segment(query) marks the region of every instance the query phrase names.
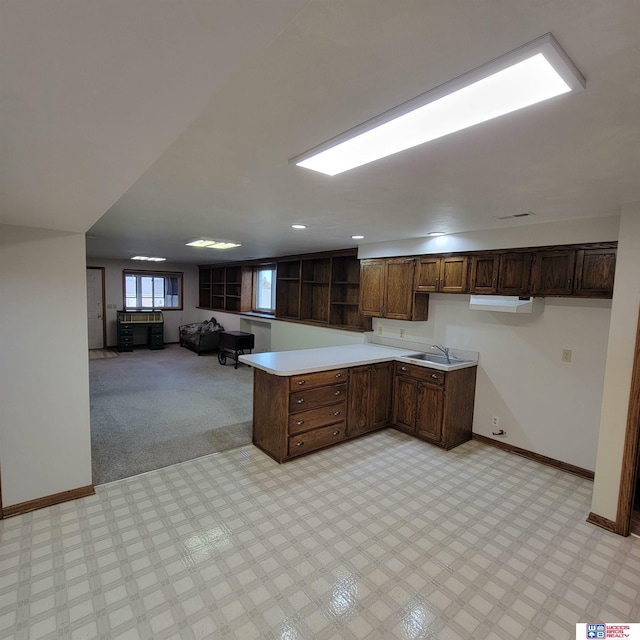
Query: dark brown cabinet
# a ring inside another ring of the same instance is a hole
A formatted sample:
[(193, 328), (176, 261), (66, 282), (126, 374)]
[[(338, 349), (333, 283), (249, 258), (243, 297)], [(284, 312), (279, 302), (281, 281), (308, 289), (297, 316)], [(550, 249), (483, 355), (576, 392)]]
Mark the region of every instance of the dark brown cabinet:
[(415, 260), (411, 258), (399, 258), (395, 259), (374, 259), (361, 261), (360, 290), (360, 315), (405, 320), (427, 320), (428, 312), (428, 296), (414, 293), (413, 286), (415, 267)]
[(349, 368), (349, 386), (347, 424), (347, 433), (349, 437), (359, 435), (388, 426), (391, 421), (391, 406), (393, 375), (393, 363), (388, 362)]
[(493, 294), (497, 293), (500, 261), (500, 256), (488, 254), (490, 255), (475, 255), (471, 257), (470, 290), (471, 294)]
[(356, 256), (333, 256), (331, 263), (331, 275), (329, 325), (341, 328), (357, 328), (365, 330), (371, 330), (371, 319), (360, 315), (359, 310), (360, 270), (360, 262)]
[(544, 251), (536, 252), (532, 268), (531, 283), (531, 291), (533, 295), (571, 295), (573, 287), (573, 281), (575, 262), (575, 250), (563, 250), (559, 251)]
[(601, 249), (588, 249), (578, 250), (576, 254), (576, 261), (574, 291), (574, 295), (589, 297), (612, 297), (613, 289), (617, 250), (613, 248), (605, 248)]
[(393, 407), (393, 427), (448, 449), (471, 439), (475, 391), (476, 367), (472, 367), (446, 372), (413, 365), (395, 363)]
[(500, 255), (498, 287), (498, 293), (503, 295), (522, 296), (529, 294), (529, 286), (531, 269), (532, 253), (525, 253), (515, 252)]
[(467, 291), (468, 257), (464, 256), (450, 256), (444, 257), (428, 256), (416, 260), (415, 290), (421, 292), (462, 293)]
[(229, 267), (201, 267), (199, 273), (199, 307), (208, 309), (237, 312), (251, 311), (252, 273), (250, 267), (231, 266)]

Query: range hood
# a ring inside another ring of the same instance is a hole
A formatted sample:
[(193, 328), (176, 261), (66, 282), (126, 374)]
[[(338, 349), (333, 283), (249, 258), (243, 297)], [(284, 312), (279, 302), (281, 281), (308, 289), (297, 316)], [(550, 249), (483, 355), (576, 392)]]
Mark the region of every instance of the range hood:
[(475, 295), (471, 295), (470, 300), (470, 309), (474, 310), (478, 310), (513, 313), (531, 313), (533, 306), (533, 298), (529, 297), (507, 296)]

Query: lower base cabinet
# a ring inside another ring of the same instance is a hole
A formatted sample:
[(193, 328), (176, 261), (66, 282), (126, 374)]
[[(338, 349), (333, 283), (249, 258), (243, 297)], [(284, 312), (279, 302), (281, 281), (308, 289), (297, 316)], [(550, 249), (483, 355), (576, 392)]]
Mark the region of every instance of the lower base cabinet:
[(445, 448), (449, 449), (471, 439), (475, 390), (475, 385), (477, 366), (445, 372), (418, 366), (395, 363), (393, 411), (393, 427)]
[(371, 365), (366, 365), (349, 368), (349, 381), (347, 427), (347, 433), (349, 437), (353, 437), (388, 426), (391, 422), (391, 417), (393, 378), (393, 362), (385, 362)]
[(254, 370), (253, 444), (281, 463), (299, 456), (391, 425), (407, 433), (448, 449), (471, 438), (476, 372), (476, 367), (447, 372), (393, 362), (373, 364), (286, 377), (274, 375), (259, 369)]

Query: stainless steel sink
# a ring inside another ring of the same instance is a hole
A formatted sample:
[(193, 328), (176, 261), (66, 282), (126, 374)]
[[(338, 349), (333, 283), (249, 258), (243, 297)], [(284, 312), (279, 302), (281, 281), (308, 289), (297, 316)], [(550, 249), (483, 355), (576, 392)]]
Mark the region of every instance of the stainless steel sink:
[(428, 353), (417, 353), (406, 356), (406, 358), (446, 365), (454, 365), (467, 363), (473, 360), (463, 359), (452, 356), (447, 357), (443, 355)]

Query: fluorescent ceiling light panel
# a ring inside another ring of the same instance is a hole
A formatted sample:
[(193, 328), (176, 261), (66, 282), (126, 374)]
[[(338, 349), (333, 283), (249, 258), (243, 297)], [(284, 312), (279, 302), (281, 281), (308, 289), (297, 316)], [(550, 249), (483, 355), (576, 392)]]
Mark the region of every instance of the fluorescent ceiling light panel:
[(166, 258), (154, 257), (139, 256), (135, 256), (130, 259), (134, 260), (143, 261), (157, 262), (166, 261)]
[(235, 248), (241, 246), (241, 243), (229, 242), (225, 241), (209, 240), (205, 240), (201, 239), (186, 243), (186, 246), (202, 247), (216, 249), (224, 249)]
[(362, 124), (295, 158), (290, 162), (331, 176), (523, 108), (568, 92), (584, 90), (584, 78), (551, 34), (546, 35), (431, 90)]

